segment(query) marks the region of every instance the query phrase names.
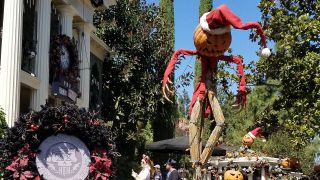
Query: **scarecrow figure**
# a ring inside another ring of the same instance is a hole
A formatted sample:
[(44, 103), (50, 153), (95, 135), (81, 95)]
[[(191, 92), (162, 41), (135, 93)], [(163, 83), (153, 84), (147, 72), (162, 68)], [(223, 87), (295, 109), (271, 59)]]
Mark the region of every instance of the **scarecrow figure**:
[[(167, 95), (167, 92), (173, 95), (173, 91), (169, 88), (168, 83), (173, 83), (168, 79), (172, 71), (173, 71), (179, 55), (197, 55), (199, 60), (201, 63), (201, 75), (200, 80), (194, 91), (189, 110), (190, 114), (189, 135), (190, 152), (192, 161), (196, 164), (202, 165), (206, 164), (220, 136), (224, 123), (224, 117), (216, 96), (213, 79), (218, 60), (230, 62), (237, 64), (237, 68), (239, 75), (240, 81), (238, 89), (238, 93), (236, 103), (237, 106), (245, 106), (246, 100), (246, 85), (242, 61), (241, 57), (233, 56), (224, 56), (224, 52), (226, 52), (230, 46), (231, 42), (231, 27), (244, 30), (255, 28), (260, 36), (261, 42), (264, 47), (261, 52), (261, 56), (266, 58), (271, 54), (266, 44), (266, 39), (259, 23), (255, 22), (250, 22), (243, 24), (240, 18), (235, 15), (226, 5), (222, 5), (217, 8), (203, 15), (200, 19), (200, 23), (195, 30), (194, 35), (194, 43), (197, 50), (178, 49), (173, 55), (166, 69), (163, 80), (163, 93), (165, 98), (170, 101)], [(205, 147), (202, 152), (201, 137), (203, 121), (210, 113), (213, 114), (216, 125), (209, 138)]]

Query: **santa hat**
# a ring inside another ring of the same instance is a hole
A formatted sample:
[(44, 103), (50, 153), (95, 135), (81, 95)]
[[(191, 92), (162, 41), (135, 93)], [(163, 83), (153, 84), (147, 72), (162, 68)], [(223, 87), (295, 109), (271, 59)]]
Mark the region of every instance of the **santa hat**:
[(256, 128), (247, 134), (252, 138), (255, 139), (257, 135), (261, 132), (261, 128), (257, 127), (259, 128)]
[(270, 49), (267, 48), (266, 39), (263, 30), (261, 26), (258, 22), (248, 22), (244, 24), (242, 23), (241, 19), (232, 12), (227, 6), (223, 4), (214, 10), (210, 12), (205, 13), (200, 19), (200, 24), (201, 28), (210, 34), (215, 35), (223, 34), (231, 31), (231, 27), (244, 30), (255, 28), (260, 36), (261, 37), (261, 41), (264, 47), (261, 52), (261, 56), (266, 58), (270, 56), (271, 52), (270, 53)]

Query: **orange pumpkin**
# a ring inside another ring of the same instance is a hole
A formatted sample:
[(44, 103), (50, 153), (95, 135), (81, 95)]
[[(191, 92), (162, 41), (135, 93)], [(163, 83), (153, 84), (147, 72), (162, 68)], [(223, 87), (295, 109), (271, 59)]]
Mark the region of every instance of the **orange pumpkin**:
[(239, 171), (233, 170), (229, 170), (225, 172), (224, 175), (224, 180), (242, 180), (244, 179), (242, 173)]
[(254, 139), (247, 134), (243, 137), (242, 142), (242, 144), (245, 145), (250, 146), (254, 143)]
[(209, 57), (214, 57), (222, 55), (227, 51), (230, 46), (232, 38), (231, 33), (232, 32), (223, 33), (225, 34), (216, 35), (212, 35), (206, 32), (199, 26), (195, 29), (194, 36), (194, 44), (199, 53), (204, 56)]
[(281, 166), (284, 168), (289, 168), (290, 166), (290, 159), (288, 158), (286, 158), (281, 161)]

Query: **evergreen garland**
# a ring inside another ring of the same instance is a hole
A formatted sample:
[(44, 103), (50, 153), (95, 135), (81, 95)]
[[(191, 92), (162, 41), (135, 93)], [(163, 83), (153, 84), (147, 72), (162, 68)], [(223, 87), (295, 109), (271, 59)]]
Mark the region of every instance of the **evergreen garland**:
[[(47, 137), (61, 133), (76, 136), (84, 142), (90, 151), (92, 160), (90, 167), (90, 173), (88, 179), (100, 179), (99, 176), (103, 179), (114, 175), (115, 170), (113, 166), (115, 159), (119, 156), (115, 149), (114, 134), (104, 125), (102, 121), (98, 119), (96, 113), (87, 112), (85, 109), (79, 109), (74, 105), (65, 105), (67, 106), (55, 107), (43, 106), (41, 111), (37, 112), (31, 112), (21, 116), (15, 123), (14, 127), (8, 129), (3, 139), (0, 140), (0, 152), (1, 156), (0, 161), (0, 169), (6, 169), (0, 177), (6, 179), (22, 179), (26, 178), (31, 179), (40, 179), (35, 162), (35, 155), (39, 146)], [(96, 153), (98, 152), (105, 152), (103, 153)], [(98, 166), (100, 168), (93, 168)]]

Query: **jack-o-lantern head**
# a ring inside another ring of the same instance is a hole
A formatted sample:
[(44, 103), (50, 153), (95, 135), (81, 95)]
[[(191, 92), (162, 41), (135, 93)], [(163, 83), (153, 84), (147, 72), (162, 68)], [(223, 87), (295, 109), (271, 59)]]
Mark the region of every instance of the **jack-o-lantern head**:
[(225, 32), (227, 33), (213, 35), (209, 33), (204, 31), (201, 27), (202, 26), (198, 26), (195, 31), (194, 34), (194, 44), (199, 53), (204, 56), (209, 57), (214, 57), (222, 55), (227, 51), (230, 46), (232, 38), (231, 33), (232, 32)]
[(281, 161), (281, 166), (284, 168), (289, 168), (290, 166), (290, 159), (288, 158), (286, 158)]
[(224, 175), (224, 180), (242, 180), (244, 179), (242, 173), (239, 171), (233, 170), (229, 170), (225, 172)]
[(242, 142), (242, 144), (245, 145), (250, 146), (254, 143), (254, 139), (247, 134), (243, 137)]
[(196, 47), (200, 54), (204, 56), (211, 57), (222, 55), (229, 48), (231, 41), (231, 27), (234, 27), (236, 29), (246, 30), (254, 28), (257, 29), (257, 32), (260, 36), (264, 48), (260, 54), (264, 57), (268, 57), (271, 53), (267, 47), (266, 40), (264, 33), (261, 26), (258, 22), (248, 22), (243, 24), (240, 18), (233, 13), (227, 6), (224, 4), (209, 12), (205, 13), (200, 17), (200, 21), (199, 25), (196, 29), (194, 35), (194, 43)]

